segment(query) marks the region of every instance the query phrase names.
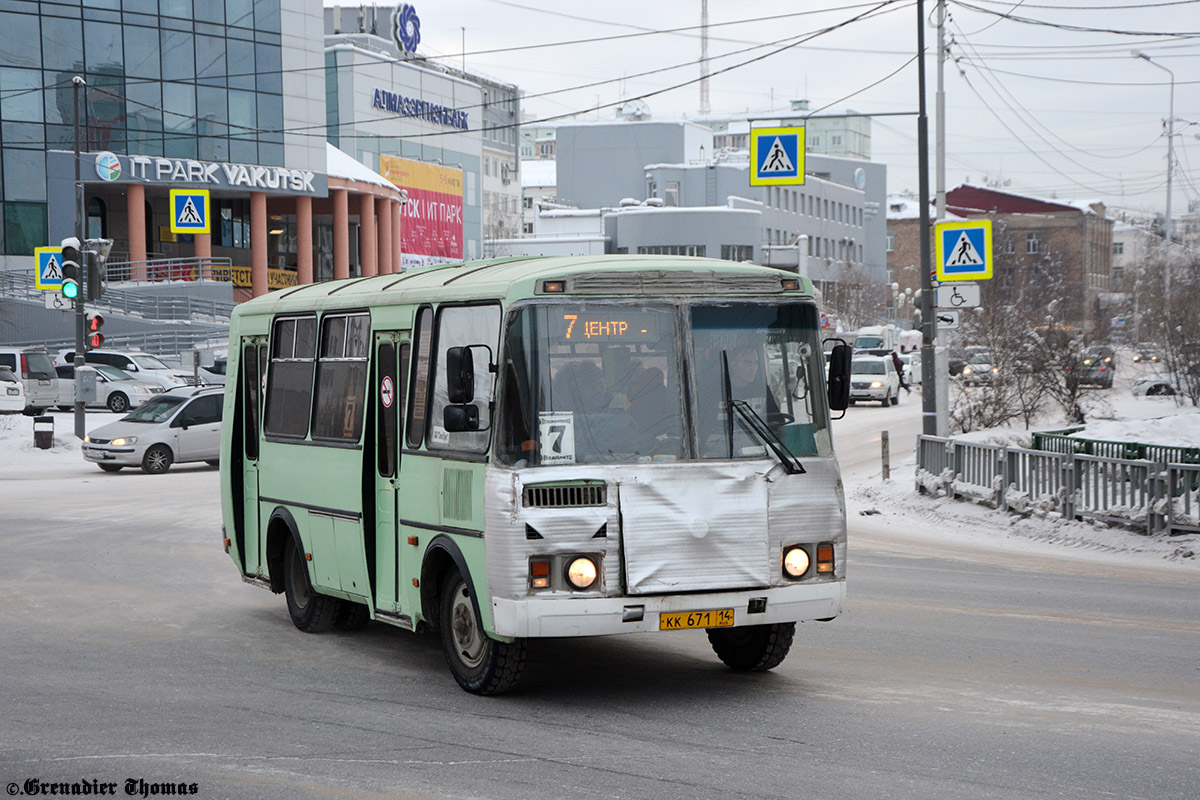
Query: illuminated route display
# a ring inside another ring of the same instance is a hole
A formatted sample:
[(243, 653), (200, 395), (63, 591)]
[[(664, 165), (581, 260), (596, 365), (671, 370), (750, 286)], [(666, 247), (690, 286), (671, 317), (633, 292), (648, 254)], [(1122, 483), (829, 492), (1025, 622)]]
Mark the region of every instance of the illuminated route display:
[(561, 341), (578, 342), (613, 341), (640, 342), (653, 342), (659, 340), (658, 327), (660, 313), (634, 311), (625, 312), (606, 310), (594, 310), (562, 311), (561, 326), (558, 336)]

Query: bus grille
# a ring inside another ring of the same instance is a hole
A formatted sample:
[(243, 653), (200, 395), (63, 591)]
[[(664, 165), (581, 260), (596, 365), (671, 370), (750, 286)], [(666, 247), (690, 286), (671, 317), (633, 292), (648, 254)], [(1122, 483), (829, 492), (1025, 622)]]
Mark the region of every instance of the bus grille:
[(523, 493), (523, 506), (528, 507), (544, 507), (557, 508), (599, 506), (605, 506), (607, 502), (607, 487), (603, 484), (590, 484), (588, 485), (542, 485), (525, 487)]
[(781, 277), (754, 275), (722, 275), (709, 272), (673, 271), (642, 272), (638, 273), (616, 271), (577, 275), (567, 279), (567, 293), (586, 295), (660, 294), (724, 294), (733, 293), (756, 294), (775, 294), (783, 291)]

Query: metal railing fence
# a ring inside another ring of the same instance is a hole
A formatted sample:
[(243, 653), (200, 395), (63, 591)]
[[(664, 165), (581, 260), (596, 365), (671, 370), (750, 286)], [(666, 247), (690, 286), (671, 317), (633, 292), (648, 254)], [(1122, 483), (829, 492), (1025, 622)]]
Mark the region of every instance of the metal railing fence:
[[(100, 299), (88, 303), (89, 308), (153, 320), (175, 321), (180, 320), (192, 320), (228, 323), (236, 302), (194, 297), (185, 294), (163, 294), (125, 290), (111, 285)], [(18, 270), (0, 270), (0, 295), (22, 299), (41, 300), (45, 291), (37, 289), (33, 275)]]
[[(1200, 532), (1200, 465), (1082, 453), (1068, 449), (1058, 452), (973, 443), (919, 434), (917, 445), (916, 490), (990, 504), (1000, 510), (1016, 513), (1054, 513), (1065, 519), (1091, 519), (1128, 527), (1148, 535)], [(1168, 453), (1182, 448), (1166, 448)]]

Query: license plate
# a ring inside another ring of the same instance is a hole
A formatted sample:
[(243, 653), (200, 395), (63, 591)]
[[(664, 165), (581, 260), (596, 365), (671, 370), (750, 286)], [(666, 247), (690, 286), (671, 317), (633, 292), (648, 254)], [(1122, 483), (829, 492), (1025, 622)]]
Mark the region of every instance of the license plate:
[(699, 611), (662, 613), (659, 616), (660, 630), (675, 630), (722, 627), (731, 627), (734, 623), (734, 609), (718, 609)]
[(7, 390), (7, 394), (13, 396), (15, 396), (19, 394), (19, 390), (15, 388), (8, 388)]

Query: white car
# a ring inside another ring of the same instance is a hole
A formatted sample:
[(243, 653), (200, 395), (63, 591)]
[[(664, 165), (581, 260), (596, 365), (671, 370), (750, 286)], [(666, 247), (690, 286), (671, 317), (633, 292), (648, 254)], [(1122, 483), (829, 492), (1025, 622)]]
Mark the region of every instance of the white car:
[(1134, 397), (1157, 396), (1173, 396), (1179, 394), (1178, 385), (1173, 379), (1160, 375), (1137, 378), (1132, 385), (1132, 393)]
[(900, 387), (898, 376), (890, 356), (855, 355), (852, 360), (850, 398), (851, 404), (861, 401), (879, 401), (884, 406), (898, 404)]
[[(106, 365), (115, 367), (128, 373), (135, 378), (150, 383), (155, 383), (165, 390), (188, 385), (195, 385), (195, 378), (191, 372), (170, 367), (156, 356), (138, 351), (122, 351), (103, 349), (85, 351), (85, 363), (95, 365)], [(65, 350), (58, 357), (56, 364), (74, 364), (75, 350)]]
[[(157, 384), (138, 380), (122, 370), (102, 364), (84, 365), (79, 370), (95, 374), (96, 399), (88, 403), (88, 407), (105, 407), (116, 413), (123, 413), (142, 405), (154, 396), (165, 391)], [(59, 394), (57, 407), (61, 410), (72, 410), (75, 400), (75, 382), (76, 368), (69, 364), (55, 366), (59, 381)]]
[(26, 405), (24, 386), (22, 382), (10, 368), (0, 365), (0, 413), (8, 414), (15, 413), (22, 413)]
[(187, 387), (157, 395), (144, 405), (119, 420), (93, 430), (86, 435), (81, 449), (84, 459), (95, 463), (105, 472), (116, 472), (126, 466), (139, 466), (147, 474), (162, 474), (174, 463), (203, 461), (215, 466), (219, 459), (221, 422), (224, 396), (223, 387)]

